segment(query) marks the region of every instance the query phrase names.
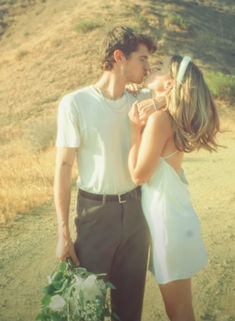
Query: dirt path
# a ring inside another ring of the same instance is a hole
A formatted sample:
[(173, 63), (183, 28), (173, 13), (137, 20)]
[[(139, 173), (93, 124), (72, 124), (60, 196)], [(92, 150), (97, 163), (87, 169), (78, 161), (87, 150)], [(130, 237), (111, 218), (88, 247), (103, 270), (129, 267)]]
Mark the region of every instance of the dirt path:
[[(234, 265), (235, 241), (234, 223), (235, 201), (235, 136), (234, 123), (229, 118), (227, 127), (228, 131), (222, 135), (220, 143), (229, 147), (225, 149), (220, 149), (217, 153), (211, 154), (204, 152), (187, 156), (184, 167), (190, 182), (190, 189), (195, 207), (200, 217), (205, 241), (208, 250), (210, 261), (209, 266), (195, 277), (193, 282), (195, 310), (198, 320), (207, 321), (235, 321), (235, 310), (234, 305), (235, 283), (234, 277), (235, 273)], [(42, 288), (45, 284), (47, 275), (49, 275), (56, 263), (54, 255), (56, 240), (56, 225), (54, 209), (51, 204), (37, 210), (32, 214), (18, 217), (16, 221), (6, 226), (0, 228), (0, 240), (1, 244), (0, 251), (0, 321), (33, 321), (39, 307)], [(167, 321), (158, 288), (151, 275), (148, 273), (144, 308), (143, 321)]]

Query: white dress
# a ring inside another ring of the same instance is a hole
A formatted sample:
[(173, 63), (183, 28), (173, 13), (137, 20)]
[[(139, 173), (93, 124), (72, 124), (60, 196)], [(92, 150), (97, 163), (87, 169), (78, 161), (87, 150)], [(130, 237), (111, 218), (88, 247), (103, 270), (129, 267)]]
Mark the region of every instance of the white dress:
[(174, 169), (166, 160), (166, 158), (160, 158), (160, 163), (150, 181), (142, 186), (142, 203), (143, 211), (150, 229), (152, 241), (151, 257), (152, 265), (152, 271), (158, 283), (163, 284), (176, 280), (192, 278), (191, 277), (206, 265), (208, 260), (207, 255), (201, 234), (200, 222), (192, 205), (188, 188), (187, 183)]

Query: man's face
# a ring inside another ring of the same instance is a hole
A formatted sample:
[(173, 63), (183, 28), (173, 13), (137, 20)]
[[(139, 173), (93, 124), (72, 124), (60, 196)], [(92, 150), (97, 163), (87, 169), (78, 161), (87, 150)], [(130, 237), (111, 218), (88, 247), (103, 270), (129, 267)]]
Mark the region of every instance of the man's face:
[(148, 61), (150, 54), (146, 46), (141, 44), (140, 44), (135, 52), (134, 52), (127, 58), (124, 67), (124, 71), (123, 69), (126, 78), (126, 82), (129, 83), (134, 83), (138, 84), (142, 83), (144, 79), (148, 74), (149, 70), (150, 70)]

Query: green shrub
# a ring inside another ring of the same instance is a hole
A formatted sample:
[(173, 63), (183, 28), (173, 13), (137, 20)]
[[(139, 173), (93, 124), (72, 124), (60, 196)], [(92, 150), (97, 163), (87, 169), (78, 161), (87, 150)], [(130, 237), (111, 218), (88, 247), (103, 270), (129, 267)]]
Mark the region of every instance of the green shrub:
[(222, 73), (218, 72), (210, 72), (205, 74), (205, 78), (208, 84), (208, 85), (212, 92), (216, 99), (217, 98), (229, 100), (235, 100), (235, 77), (231, 75), (226, 75)]
[(143, 16), (137, 16), (136, 19), (136, 21), (138, 25), (137, 29), (142, 32), (146, 31), (144, 30), (148, 28), (149, 28), (149, 24), (147, 18), (146, 18)]
[(100, 23), (97, 22), (92, 20), (84, 20), (82, 21), (78, 24), (76, 25), (75, 29), (77, 32), (81, 32), (86, 33), (91, 31), (95, 29), (100, 27), (101, 26)]
[(190, 24), (184, 19), (179, 15), (171, 14), (172, 15), (168, 15), (166, 19), (166, 23), (169, 27), (169, 25), (174, 25), (178, 27), (183, 30), (187, 30), (189, 28)]

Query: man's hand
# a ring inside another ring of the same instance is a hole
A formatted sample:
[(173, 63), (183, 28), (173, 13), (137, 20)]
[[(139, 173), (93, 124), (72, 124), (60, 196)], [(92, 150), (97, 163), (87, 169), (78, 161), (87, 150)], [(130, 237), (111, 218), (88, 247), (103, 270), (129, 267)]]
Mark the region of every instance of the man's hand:
[(136, 97), (138, 95), (139, 95), (140, 92), (143, 87), (143, 84), (139, 84), (131, 83), (127, 85), (126, 84), (125, 88), (129, 93)]
[(56, 250), (56, 256), (59, 260), (64, 261), (69, 257), (71, 257), (72, 261), (78, 266), (80, 265), (79, 260), (75, 252), (74, 245), (70, 237), (71, 236), (66, 236), (60, 235), (58, 239)]

